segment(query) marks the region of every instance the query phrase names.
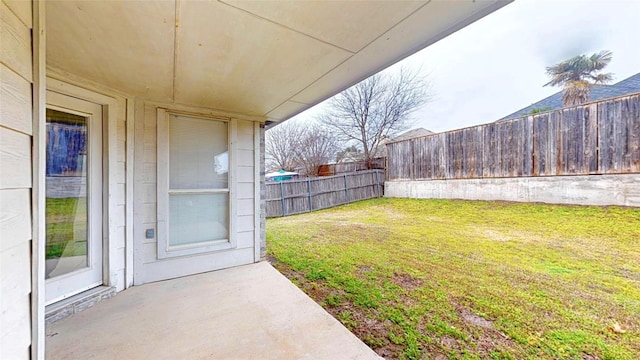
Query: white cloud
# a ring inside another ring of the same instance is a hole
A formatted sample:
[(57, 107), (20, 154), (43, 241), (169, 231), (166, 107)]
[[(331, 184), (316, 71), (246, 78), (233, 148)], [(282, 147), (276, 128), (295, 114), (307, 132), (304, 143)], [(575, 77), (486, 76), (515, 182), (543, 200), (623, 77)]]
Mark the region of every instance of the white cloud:
[[(560, 90), (556, 88), (542, 87), (547, 82), (544, 68), (577, 54), (609, 50), (613, 52), (613, 59), (608, 69), (615, 74), (616, 82), (640, 71), (640, 0), (518, 0), (421, 51), (388, 69), (392, 72), (400, 66), (422, 69), (431, 78), (436, 99), (414, 114), (416, 127), (423, 127), (435, 131), (445, 131), (494, 121)], [(295, 117), (308, 121), (321, 111), (321, 105)]]

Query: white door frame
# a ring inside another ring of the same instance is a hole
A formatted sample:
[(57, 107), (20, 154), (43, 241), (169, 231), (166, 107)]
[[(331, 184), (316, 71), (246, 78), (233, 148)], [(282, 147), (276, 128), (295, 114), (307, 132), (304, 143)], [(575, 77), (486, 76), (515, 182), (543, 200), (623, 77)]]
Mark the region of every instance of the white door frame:
[[(103, 159), (102, 184), (103, 206), (103, 255), (103, 284), (107, 286), (116, 286), (124, 288), (127, 284), (118, 284), (117, 273), (112, 270), (116, 268), (118, 262), (122, 263), (123, 259), (119, 259), (118, 249), (114, 247), (113, 237), (118, 232), (117, 225), (112, 216), (117, 213), (116, 193), (118, 192), (117, 175), (118, 170), (117, 157), (117, 150), (118, 136), (117, 121), (118, 117), (126, 118), (127, 112), (127, 99), (119, 96), (110, 96), (72, 84), (66, 80), (62, 80), (55, 73), (47, 77), (47, 90), (70, 96), (101, 105), (103, 110), (103, 128), (102, 135)], [(126, 256), (132, 250), (127, 245)]]
[(103, 117), (101, 105), (51, 91), (47, 91), (47, 108), (81, 116), (87, 118), (88, 157), (87, 180), (87, 237), (88, 247), (87, 258), (88, 266), (70, 273), (46, 279), (45, 290), (45, 304), (53, 303), (103, 284), (103, 273), (104, 269), (102, 257), (103, 249), (103, 231), (102, 220), (103, 198), (102, 193), (103, 185), (102, 170), (103, 150), (102, 143)]

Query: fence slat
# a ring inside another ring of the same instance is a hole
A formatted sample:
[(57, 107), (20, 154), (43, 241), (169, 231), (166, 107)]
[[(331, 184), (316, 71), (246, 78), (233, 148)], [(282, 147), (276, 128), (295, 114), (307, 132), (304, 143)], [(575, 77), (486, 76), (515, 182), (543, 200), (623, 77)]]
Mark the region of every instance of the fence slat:
[(276, 183), (267, 183), (265, 199), (266, 203), (266, 217), (285, 216), (342, 205), (351, 202), (383, 196), (383, 190), (385, 178), (385, 170), (369, 170), (334, 176), (296, 180)]
[(390, 180), (426, 180), (575, 175), (632, 173), (640, 173), (640, 93), (625, 96), (535, 115), (435, 134), (388, 144), (387, 172)]

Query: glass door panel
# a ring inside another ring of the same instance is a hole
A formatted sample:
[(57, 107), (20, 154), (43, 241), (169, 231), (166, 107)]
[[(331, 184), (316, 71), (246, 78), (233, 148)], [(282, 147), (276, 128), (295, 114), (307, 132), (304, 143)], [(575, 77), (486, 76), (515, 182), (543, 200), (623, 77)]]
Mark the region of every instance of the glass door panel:
[(46, 131), (46, 159), (45, 182), (46, 187), (45, 222), (45, 302), (49, 304), (103, 284), (102, 251), (103, 244), (102, 221), (102, 106), (47, 90)]
[(89, 141), (87, 136), (88, 118), (51, 109), (46, 110), (46, 135), (47, 139), (46, 160), (46, 261), (45, 279), (70, 273), (88, 266), (88, 247), (87, 168), (87, 152)]

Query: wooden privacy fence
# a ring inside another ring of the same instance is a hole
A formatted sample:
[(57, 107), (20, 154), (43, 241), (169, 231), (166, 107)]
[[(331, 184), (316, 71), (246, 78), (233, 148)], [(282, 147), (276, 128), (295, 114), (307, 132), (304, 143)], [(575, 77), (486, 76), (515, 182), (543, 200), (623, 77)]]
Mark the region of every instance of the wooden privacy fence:
[(335, 164), (320, 165), (318, 171), (318, 176), (328, 176), (354, 172), (359, 171), (370, 169), (385, 169), (386, 158), (382, 157), (378, 157), (371, 160), (370, 167), (368, 166), (366, 161), (359, 161), (347, 162)]
[(387, 180), (459, 179), (602, 174), (640, 173), (640, 93), (546, 113), (493, 123), (387, 144), (388, 163)]
[(311, 178), (266, 184), (266, 217), (272, 217), (284, 216), (332, 207), (356, 201), (379, 197), (383, 195), (385, 175), (383, 170), (369, 170), (327, 177)]

